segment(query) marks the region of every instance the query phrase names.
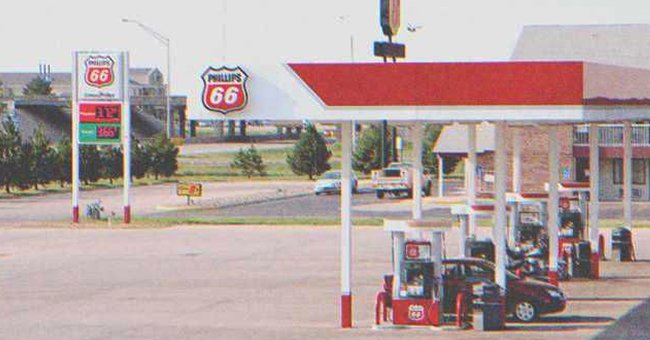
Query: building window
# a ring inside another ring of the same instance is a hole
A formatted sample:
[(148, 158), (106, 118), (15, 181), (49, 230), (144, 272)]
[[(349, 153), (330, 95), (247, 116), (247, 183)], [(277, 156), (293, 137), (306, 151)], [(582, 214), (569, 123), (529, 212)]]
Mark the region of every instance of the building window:
[[(646, 164), (644, 159), (633, 159), (632, 173), (633, 173), (632, 180), (633, 184), (637, 184), (642, 185), (646, 184), (646, 173), (645, 168)], [(613, 178), (614, 184), (623, 184), (623, 160), (620, 158), (612, 159), (613, 167)]]

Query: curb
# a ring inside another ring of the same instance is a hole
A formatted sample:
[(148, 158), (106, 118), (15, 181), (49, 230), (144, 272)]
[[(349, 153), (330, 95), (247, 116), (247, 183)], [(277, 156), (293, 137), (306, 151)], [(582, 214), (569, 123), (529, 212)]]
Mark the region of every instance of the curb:
[(232, 199), (226, 199), (219, 203), (219, 199), (214, 199), (210, 201), (203, 202), (197, 205), (159, 206), (156, 207), (157, 210), (168, 211), (202, 210), (206, 209), (227, 208), (262, 203), (307, 196), (311, 195), (311, 191), (288, 192), (282, 191), (280, 195), (276, 193), (264, 195), (255, 195), (240, 197)]

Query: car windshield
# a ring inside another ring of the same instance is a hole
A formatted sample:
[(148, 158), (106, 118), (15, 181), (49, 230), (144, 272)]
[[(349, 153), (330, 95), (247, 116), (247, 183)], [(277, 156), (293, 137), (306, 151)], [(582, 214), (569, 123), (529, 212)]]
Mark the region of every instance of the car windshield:
[[(493, 274), (495, 271), (495, 264), (491, 262), (486, 261), (482, 261), (476, 263), (477, 266), (482, 267), (492, 272)], [(507, 275), (509, 279), (519, 279), (519, 277), (513, 273), (507, 270), (506, 271), (506, 275)]]
[(326, 172), (322, 177), (322, 179), (340, 179), (340, 173), (336, 172)]

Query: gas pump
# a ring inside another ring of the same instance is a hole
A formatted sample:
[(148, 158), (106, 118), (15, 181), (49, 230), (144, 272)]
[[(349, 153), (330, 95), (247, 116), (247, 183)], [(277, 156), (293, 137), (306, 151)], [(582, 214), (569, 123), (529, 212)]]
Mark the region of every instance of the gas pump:
[(587, 233), (588, 219), (589, 183), (569, 182), (562, 182), (559, 187), (560, 199), (560, 209), (559, 256), (564, 258), (567, 264), (569, 274), (573, 277), (591, 277), (592, 271), (591, 243), (586, 239)]
[(520, 245), (537, 241), (545, 233), (546, 227), (546, 211), (548, 195), (544, 193), (508, 193), (507, 198), (508, 204), (511, 208), (512, 213), (508, 238), (509, 247), (513, 248)]
[(376, 324), (378, 325), (383, 321), (392, 321), (393, 326), (441, 326), (443, 318), (443, 290), (442, 273), (443, 235), (452, 225), (451, 221), (435, 220), (384, 220), (384, 229), (392, 234), (393, 245), (393, 274), (385, 276), (384, 289), (378, 293), (376, 309)]

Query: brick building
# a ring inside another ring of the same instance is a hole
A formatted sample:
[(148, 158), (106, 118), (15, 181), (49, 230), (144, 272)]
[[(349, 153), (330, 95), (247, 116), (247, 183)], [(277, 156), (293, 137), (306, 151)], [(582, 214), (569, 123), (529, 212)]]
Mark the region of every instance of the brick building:
[[(650, 25), (583, 25), (577, 26), (530, 26), (523, 29), (513, 53), (512, 60), (525, 61), (583, 61), (650, 70)], [(522, 192), (539, 192), (544, 190), (544, 185), (548, 177), (548, 134), (545, 128), (534, 126), (513, 127), (507, 139), (509, 166), (512, 167), (513, 133), (520, 133), (522, 179)], [(614, 124), (599, 126), (600, 182), (600, 199), (606, 201), (621, 200), (623, 195), (623, 126)], [(562, 171), (560, 175), (561, 180), (589, 181), (589, 161), (588, 126), (557, 125), (561, 148), (560, 162)], [(633, 127), (632, 139), (633, 147), (633, 200), (650, 201), (650, 124), (638, 122)], [(493, 127), (487, 124), (480, 124), (477, 129), (478, 190), (490, 191), (491, 174), (493, 170), (494, 136)], [(433, 151), (443, 156), (462, 156), (467, 154), (467, 127), (455, 125), (444, 128)], [(626, 87), (625, 83), (601, 85), (612, 87)]]

